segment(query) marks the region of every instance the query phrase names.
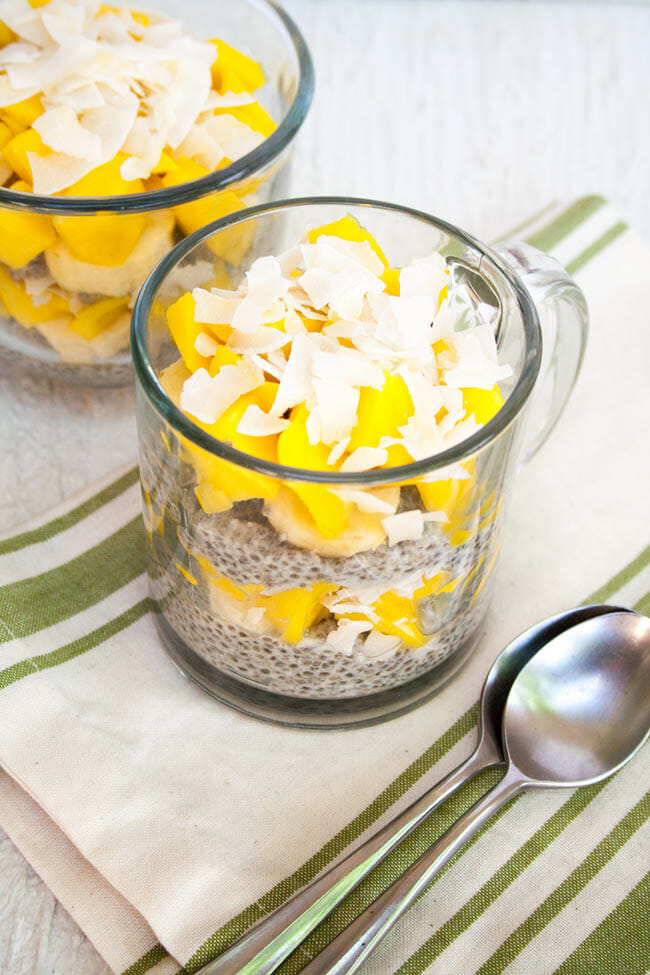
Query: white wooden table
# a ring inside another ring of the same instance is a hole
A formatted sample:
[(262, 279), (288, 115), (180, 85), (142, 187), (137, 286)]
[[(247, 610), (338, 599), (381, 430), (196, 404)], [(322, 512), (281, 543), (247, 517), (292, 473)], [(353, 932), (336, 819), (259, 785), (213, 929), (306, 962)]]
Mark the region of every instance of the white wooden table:
[[(313, 54), (317, 73), (317, 91), (312, 111), (299, 140), (293, 170), (295, 194), (346, 193), (396, 201), (436, 213), (488, 240), (552, 201), (598, 191), (609, 198), (640, 232), (650, 239), (650, 5), (641, 3), (590, 3), (475, 0), (286, 0), (286, 5), (303, 30)], [(4, 445), (0, 471), (0, 531), (8, 531), (29, 516), (47, 508), (135, 455), (133, 392), (64, 388), (1, 368), (0, 373), (0, 440)], [(108, 969), (76, 926), (0, 830), (0, 971), (5, 975), (106, 975)]]

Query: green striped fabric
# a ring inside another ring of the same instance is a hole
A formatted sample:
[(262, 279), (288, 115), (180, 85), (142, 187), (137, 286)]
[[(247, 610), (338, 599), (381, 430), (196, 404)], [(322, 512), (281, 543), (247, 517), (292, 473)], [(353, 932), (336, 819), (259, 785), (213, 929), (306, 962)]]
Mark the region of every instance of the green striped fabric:
[[(650, 941), (647, 922), (650, 893), (648, 876), (642, 876), (642, 851), (647, 851), (650, 793), (639, 792), (631, 765), (607, 783), (546, 798), (514, 800), (462, 851), (413, 908), (397, 932), (367, 965), (368, 975), (446, 973), (546, 972), (633, 975), (650, 971)], [(39, 684), (76, 663), (78, 676), (85, 657), (90, 675), (97, 654), (110, 654), (111, 641), (150, 616), (154, 609), (146, 593), (144, 546), (133, 469), (54, 516), (0, 542), (0, 721), (4, 697), (33, 682), (35, 707)], [(461, 750), (466, 755), (477, 718), (477, 704), (469, 699), (446, 727), (431, 726), (431, 744), (407, 763), (377, 795), (295, 869), (242, 906), (238, 913), (209, 934), (210, 908), (205, 919), (205, 935), (181, 956), (182, 972), (194, 973), (259, 919), (337, 859), (386, 816), (405, 806), (422, 782), (430, 782)], [(340, 906), (281, 968), (284, 975), (294, 975), (371, 901), (500, 776), (493, 769), (466, 786), (401, 846)], [(555, 253), (577, 276), (629, 232), (601, 197), (588, 197), (567, 207), (554, 205), (518, 230), (535, 245)], [(620, 601), (648, 614), (650, 607), (650, 549), (637, 543), (591, 593), (581, 590), (583, 602)], [(154, 935), (165, 923), (142, 912), (152, 931), (149, 945), (120, 972), (124, 975), (176, 970), (165, 946)], [(467, 885), (461, 896), (454, 878), (465, 878)], [(643, 754), (636, 759), (639, 770), (648, 766)], [(20, 781), (21, 769), (8, 770)], [(48, 796), (34, 797), (48, 807)], [(31, 575), (24, 567), (40, 567)], [(83, 537), (94, 539), (84, 548)]]

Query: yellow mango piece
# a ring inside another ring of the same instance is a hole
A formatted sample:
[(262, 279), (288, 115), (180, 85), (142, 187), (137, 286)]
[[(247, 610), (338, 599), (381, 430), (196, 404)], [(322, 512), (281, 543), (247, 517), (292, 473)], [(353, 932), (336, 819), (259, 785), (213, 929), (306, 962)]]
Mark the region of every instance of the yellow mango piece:
[(62, 191), (62, 195), (69, 196), (113, 196), (143, 192), (144, 185), (141, 179), (125, 180), (122, 176), (120, 170), (122, 164), (127, 160), (128, 156), (123, 152), (119, 152), (112, 159), (92, 170), (69, 187)]
[(373, 607), (379, 618), (379, 622), (373, 625), (385, 634), (399, 637), (407, 646), (412, 647), (422, 646), (428, 639), (426, 635), (422, 633), (417, 625), (414, 598), (402, 596), (392, 591), (388, 591), (380, 596), (378, 600), (373, 603)]
[(407, 386), (401, 376), (386, 373), (383, 387), (379, 390), (372, 387), (362, 387), (360, 391), (359, 404), (357, 412), (358, 421), (352, 432), (348, 450), (352, 451), (361, 446), (376, 447), (383, 436), (397, 436), (399, 427), (403, 426), (414, 411), (413, 403)]
[(126, 261), (143, 235), (147, 225), (147, 215), (141, 213), (131, 214), (97, 213), (86, 216), (54, 216), (53, 221), (55, 230), (67, 246), (73, 257), (78, 260), (107, 267), (118, 267)]
[(84, 339), (91, 340), (115, 322), (127, 309), (129, 298), (106, 298), (85, 306), (74, 318), (69, 327)]
[(32, 126), (33, 123), (44, 111), (40, 94), (36, 94), (31, 97), (11, 105), (5, 106), (0, 110), (0, 117), (3, 121), (8, 119), (20, 125), (22, 129), (26, 129)]
[(144, 27), (148, 27), (150, 23), (150, 19), (146, 13), (139, 11), (131, 11), (131, 16), (134, 21)]
[(192, 372), (202, 367), (208, 369), (211, 361), (210, 357), (200, 356), (195, 347), (195, 343), (199, 334), (203, 329), (202, 325), (195, 322), (195, 301), (191, 293), (187, 292), (167, 309), (167, 322), (172, 335), (187, 368)]
[(491, 390), (470, 387), (462, 389), (464, 406), (467, 417), (474, 414), (477, 424), (485, 424), (499, 411), (505, 401), (496, 384)]
[[(32, 180), (32, 170), (27, 154), (31, 152), (43, 156), (50, 154), (50, 149), (44, 145), (39, 134), (31, 128), (20, 132), (7, 143), (2, 150), (2, 158), (21, 179), (31, 184)], [(11, 128), (10, 121), (7, 117), (3, 119)]]
[(209, 374), (214, 377), (224, 365), (236, 365), (242, 357), (224, 345), (220, 345), (209, 366)]
[(51, 0), (28, 0), (30, 6), (35, 9), (42, 7), (48, 4)]
[(158, 162), (152, 171), (153, 174), (162, 175), (175, 172), (180, 168), (176, 160), (167, 152), (163, 150)]
[(385, 283), (385, 291), (390, 295), (399, 296), (400, 292), (400, 285), (399, 281), (400, 269), (398, 268), (386, 267), (386, 268), (381, 276), (382, 281)]
[(259, 103), (255, 102), (246, 105), (220, 108), (215, 109), (215, 114), (229, 114), (248, 126), (254, 131), (258, 132), (266, 137), (270, 136), (275, 130), (277, 126), (267, 111), (259, 104)]
[(175, 561), (175, 565), (179, 572), (193, 585), (198, 585), (198, 580), (180, 563)]
[(237, 428), (248, 406), (255, 404), (265, 408), (259, 401), (263, 396), (259, 391), (262, 387), (258, 388), (240, 397), (224, 411), (214, 424), (202, 426), (206, 431), (216, 438), (230, 444), (238, 450), (272, 462), (277, 462), (277, 434), (264, 437), (254, 437), (238, 433)]
[(4, 148), (5, 145), (13, 138), (13, 134), (11, 130), (5, 122), (0, 121), (0, 149)]
[(0, 20), (0, 47), (3, 47), (16, 39), (16, 35), (8, 26), (5, 22)]
[(14, 280), (5, 268), (0, 266), (0, 299), (6, 308), (9, 314), (25, 327), (31, 327), (48, 321), (69, 311), (68, 303), (61, 297), (54, 294), (43, 304), (35, 305), (30, 295), (27, 294), (24, 283)]
[[(331, 471), (337, 470), (333, 465), (328, 464), (329, 448), (321, 443), (314, 445), (310, 444), (307, 434), (306, 423), (308, 411), (302, 403), (291, 411), (291, 425), (279, 435), (277, 447), (278, 459), (281, 464), (310, 470)], [(293, 492), (302, 500), (321, 535), (326, 538), (333, 538), (341, 534), (347, 524), (347, 515), (345, 505), (341, 498), (324, 485), (306, 484), (296, 482), (288, 485)]]
[[(244, 205), (236, 194), (230, 190), (209, 194), (189, 203), (183, 204), (174, 209), (179, 224), (184, 232), (188, 234), (211, 222), (243, 209)], [(252, 241), (255, 231), (254, 221), (250, 221), (246, 226), (229, 228), (206, 242), (216, 255), (235, 265), (240, 264)], [(194, 160), (187, 157), (181, 157), (176, 160), (178, 169), (163, 174), (161, 178), (164, 186), (174, 186), (206, 176), (209, 172), (206, 168)]]
[(209, 514), (222, 512), (232, 507), (232, 501), (224, 492), (219, 489), (214, 487), (208, 480), (200, 480), (195, 488), (195, 494), (204, 512)]
[[(56, 237), (51, 218), (46, 215), (6, 209), (0, 209), (0, 260), (14, 269), (21, 268), (55, 242)], [(13, 189), (21, 190), (19, 184), (14, 184)]]
[(431, 511), (443, 511), (447, 514), (450, 523), (458, 522), (466, 512), (475, 490), (474, 461), (470, 460), (463, 465), (470, 475), (467, 479), (453, 478), (435, 481), (418, 480), (416, 484), (419, 493), (426, 508)]
[(361, 226), (355, 218), (348, 214), (338, 220), (309, 231), (307, 237), (310, 243), (315, 243), (319, 237), (324, 235), (338, 237), (343, 240), (354, 242), (368, 242), (371, 248), (384, 265), (388, 267), (388, 261), (375, 239), (365, 228)]
[(266, 598), (263, 603), (267, 616), (286, 641), (295, 645), (303, 638), (306, 631), (325, 615), (326, 611), (322, 604), (322, 598), (333, 591), (338, 587), (327, 583), (316, 583), (309, 589), (290, 589)]
[(238, 93), (245, 91), (251, 92), (262, 86), (265, 81), (264, 73), (261, 67), (256, 61), (229, 45), (225, 41), (215, 38), (210, 41), (217, 48), (217, 58), (212, 66), (213, 87), (221, 94), (230, 91)]

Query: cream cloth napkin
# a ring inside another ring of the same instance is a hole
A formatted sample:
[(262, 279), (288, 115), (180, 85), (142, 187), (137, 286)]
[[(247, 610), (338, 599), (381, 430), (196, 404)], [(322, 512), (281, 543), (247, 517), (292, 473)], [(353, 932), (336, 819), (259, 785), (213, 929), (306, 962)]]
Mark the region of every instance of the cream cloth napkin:
[[(508, 640), (535, 620), (588, 599), (615, 601), (650, 611), (650, 558), (648, 517), (650, 382), (650, 251), (601, 198), (591, 197), (567, 206), (553, 206), (518, 232), (562, 259), (587, 294), (592, 327), (584, 368), (565, 415), (549, 442), (518, 477), (495, 587), (495, 598), (476, 654), (461, 675), (437, 697), (410, 714), (376, 727), (329, 733), (282, 729), (252, 720), (218, 704), (181, 677), (158, 644), (148, 603), (135, 471), (122, 472), (31, 523), (0, 548), (0, 823), (117, 973), (194, 971), (252, 923), (405, 805), (471, 751), (475, 737), (475, 705), (488, 665)], [(463, 972), (643, 972), (650, 966), (650, 945), (641, 922), (649, 903), (647, 868), (650, 753), (647, 749), (611, 781), (588, 790), (528, 793), (505, 810), (432, 886), (367, 965), (368, 975)], [(449, 804), (347, 901), (281, 971), (295, 972), (490, 783), (486, 775)]]

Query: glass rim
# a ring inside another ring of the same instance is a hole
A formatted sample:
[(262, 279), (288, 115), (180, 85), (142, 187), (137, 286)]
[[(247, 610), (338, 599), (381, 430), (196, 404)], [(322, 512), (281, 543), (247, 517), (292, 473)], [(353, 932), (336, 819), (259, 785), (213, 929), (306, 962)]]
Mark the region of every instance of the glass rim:
[[(542, 340), (539, 320), (534, 301), (514, 270), (494, 250), (448, 222), (413, 208), (371, 199), (342, 196), (309, 196), (270, 202), (242, 210), (206, 225), (179, 242), (149, 274), (138, 295), (133, 311), (131, 329), (131, 351), (137, 380), (154, 408), (177, 433), (208, 453), (246, 469), (281, 480), (343, 486), (347, 485), (378, 486), (411, 480), (467, 459), (499, 437), (516, 419), (528, 400), (540, 369)], [(479, 252), (481, 256), (476, 270), (480, 273), (483, 256), (489, 258), (514, 292), (522, 315), (525, 349), (521, 373), (504, 404), (491, 420), (470, 436), (445, 450), (418, 461), (392, 467), (359, 472), (334, 472), (307, 470), (265, 460), (239, 450), (205, 432), (174, 404), (160, 383), (147, 352), (145, 333), (149, 311), (164, 278), (192, 249), (214, 233), (256, 216), (300, 207), (329, 205), (373, 208), (411, 217), (433, 226)]]
[(192, 202), (212, 192), (221, 191), (256, 174), (279, 156), (292, 140), (304, 122), (312, 101), (314, 89), (314, 70), (312, 58), (305, 40), (293, 19), (275, 0), (246, 0), (266, 8), (277, 17), (288, 34), (298, 61), (298, 86), (293, 100), (285, 116), (273, 133), (254, 149), (222, 169), (218, 169), (198, 179), (185, 182), (173, 187), (136, 193), (102, 197), (63, 197), (52, 195), (37, 195), (0, 187), (0, 207), (33, 212), (57, 214), (90, 214), (98, 212), (115, 212), (132, 213), (153, 211)]

